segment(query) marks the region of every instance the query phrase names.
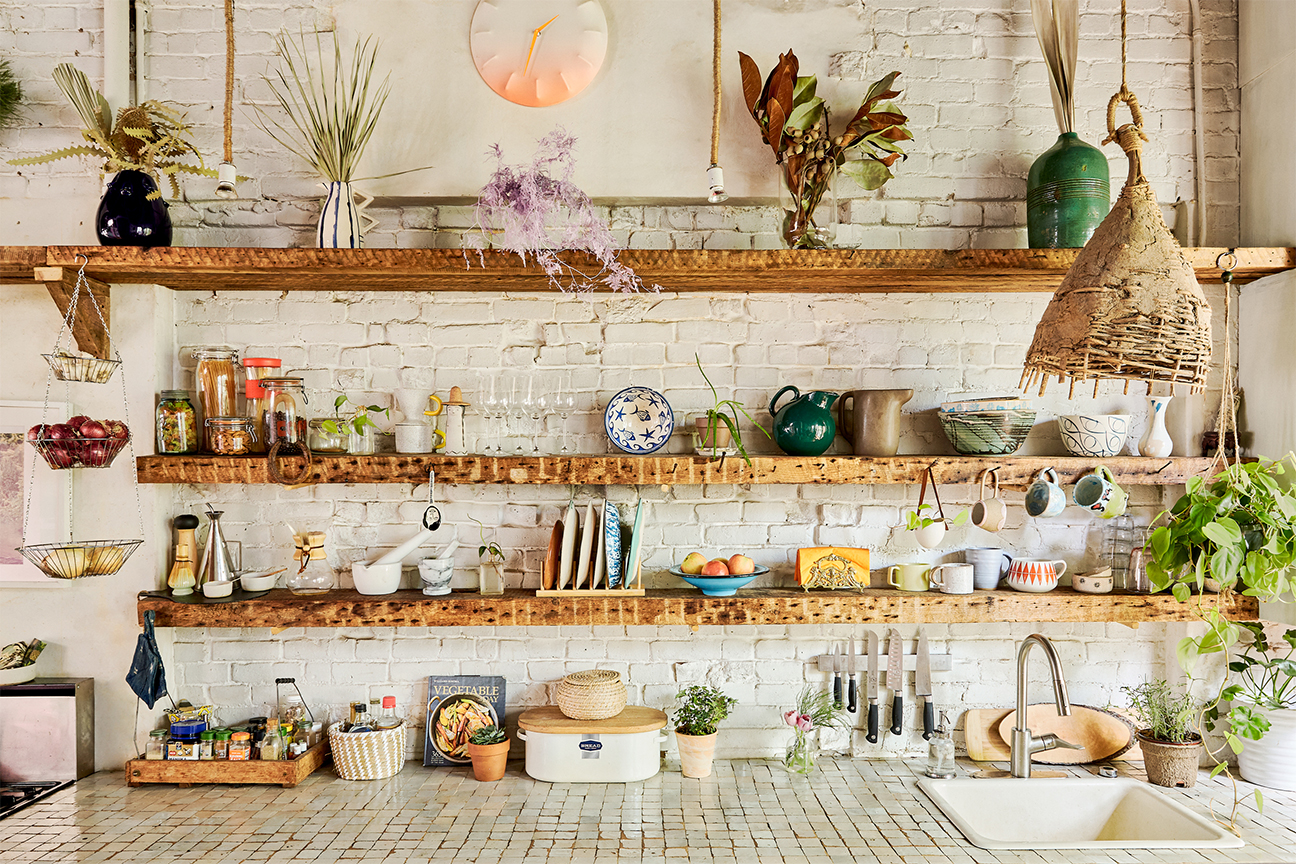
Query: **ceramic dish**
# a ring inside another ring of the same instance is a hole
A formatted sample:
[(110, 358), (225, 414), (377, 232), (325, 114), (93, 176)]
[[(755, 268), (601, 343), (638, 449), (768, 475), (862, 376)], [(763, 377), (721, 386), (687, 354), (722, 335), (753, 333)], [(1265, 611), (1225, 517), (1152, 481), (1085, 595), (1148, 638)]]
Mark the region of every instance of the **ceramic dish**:
[(677, 567), (673, 566), (669, 568), (669, 572), (701, 590), (704, 595), (718, 597), (733, 596), (738, 589), (745, 587), (756, 578), (769, 572), (769, 567), (757, 565), (753, 573), (738, 576), (722, 577), (708, 577), (685, 574)]
[(619, 508), (613, 503), (605, 499), (603, 515), (606, 582), (608, 588), (620, 588), (622, 567), (621, 558), (621, 538), (619, 516)]
[(32, 663), (25, 666), (9, 669), (0, 670), (0, 685), (10, 685), (23, 683), (33, 680), (36, 676), (36, 664)]
[(1057, 418), (1064, 448), (1073, 455), (1106, 458), (1116, 456), (1124, 450), (1129, 430), (1129, 419), (1127, 415), (1114, 414), (1110, 415), (1062, 415)]
[(207, 582), (202, 585), (202, 594), (207, 598), (221, 598), (228, 597), (232, 594), (235, 582), (231, 581), (211, 581)]
[(616, 394), (609, 402), (604, 415), (605, 429), (609, 438), (615, 446), (625, 452), (633, 454), (646, 454), (655, 452), (665, 445), (670, 437), (674, 427), (673, 411), (664, 396), (652, 389), (643, 387), (628, 387)]
[(244, 591), (253, 592), (265, 591), (274, 587), (278, 576), (278, 572), (262, 571), (242, 575), (239, 580)]
[(1036, 413), (1033, 409), (969, 412), (939, 412), (938, 416), (943, 430), (956, 451), (963, 455), (1010, 455), (1018, 450), (1024, 442), (1033, 425)]
[(951, 413), (983, 412), (988, 411), (1019, 410), (1029, 408), (1029, 400), (1013, 397), (993, 397), (985, 399), (964, 400), (941, 403), (941, 410)]

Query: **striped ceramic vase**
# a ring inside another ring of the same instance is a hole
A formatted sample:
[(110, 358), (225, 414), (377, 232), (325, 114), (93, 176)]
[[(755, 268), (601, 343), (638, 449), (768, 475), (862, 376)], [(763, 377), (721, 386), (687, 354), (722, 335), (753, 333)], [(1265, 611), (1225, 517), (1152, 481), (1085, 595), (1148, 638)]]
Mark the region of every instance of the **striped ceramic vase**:
[(355, 202), (355, 194), (349, 182), (334, 181), (328, 185), (317, 228), (317, 244), (319, 248), (361, 248), (363, 244), (363, 229), (360, 209)]

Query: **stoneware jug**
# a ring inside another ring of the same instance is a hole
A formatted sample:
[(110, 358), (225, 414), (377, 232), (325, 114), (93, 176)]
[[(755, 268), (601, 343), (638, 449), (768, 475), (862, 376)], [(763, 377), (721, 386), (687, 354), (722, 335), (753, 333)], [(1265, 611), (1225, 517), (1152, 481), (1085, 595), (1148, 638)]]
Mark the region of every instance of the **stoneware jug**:
[(914, 391), (910, 389), (890, 389), (886, 390), (857, 390), (844, 393), (837, 405), (837, 416), (843, 434), (851, 445), (853, 454), (861, 456), (886, 457), (895, 456), (898, 450), (901, 412), (900, 408), (912, 398)]
[[(836, 425), (831, 408), (839, 394), (823, 391), (813, 391), (803, 394), (793, 385), (787, 385), (779, 390), (770, 402), (769, 408), (773, 421), (773, 435), (775, 443), (786, 454), (796, 456), (818, 456), (829, 450), (836, 433)], [(780, 408), (776, 407), (780, 399), (790, 391), (794, 397)]]

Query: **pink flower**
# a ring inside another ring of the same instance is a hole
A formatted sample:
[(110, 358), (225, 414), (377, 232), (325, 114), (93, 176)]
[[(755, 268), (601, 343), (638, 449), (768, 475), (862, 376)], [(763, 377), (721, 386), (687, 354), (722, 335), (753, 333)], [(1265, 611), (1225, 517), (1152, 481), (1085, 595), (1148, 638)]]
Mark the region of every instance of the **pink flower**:
[(802, 714), (795, 720), (795, 725), (800, 731), (808, 733), (814, 729), (814, 724), (810, 716), (806, 714)]
[(796, 726), (798, 718), (797, 711), (795, 710), (789, 710), (783, 714), (785, 723), (790, 726)]

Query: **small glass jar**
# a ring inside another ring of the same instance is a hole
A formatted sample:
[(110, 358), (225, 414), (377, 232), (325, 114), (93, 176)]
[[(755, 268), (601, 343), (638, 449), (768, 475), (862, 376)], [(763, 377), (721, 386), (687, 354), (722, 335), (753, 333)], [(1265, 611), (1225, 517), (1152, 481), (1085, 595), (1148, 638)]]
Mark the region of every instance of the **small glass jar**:
[(324, 547), (325, 539), (324, 532), (308, 532), (296, 537), (296, 549), (293, 557), (294, 565), (290, 566), (286, 585), (294, 595), (308, 595), (325, 593), (337, 585), (336, 573), (327, 560)]
[(278, 444), (280, 453), (287, 455), (301, 452), (300, 444), (308, 444), (308, 427), (309, 419), (306, 413), (307, 402), (302, 379), (298, 377), (261, 378), (261, 385), (265, 390), (265, 411), (264, 440), (268, 449), (272, 449)]
[(320, 418), (309, 420), (309, 431), (308, 444), (313, 453), (317, 454), (330, 453), (346, 453), (346, 436), (339, 426), (339, 431), (335, 432), (330, 431), (325, 425), (326, 423), (335, 422)]
[(232, 734), (231, 730), (225, 729), (215, 729), (214, 752), (214, 760), (227, 760), (229, 757), (229, 747), (231, 740)]
[(228, 757), (230, 761), (245, 761), (250, 760), (252, 750), (251, 735), (249, 732), (242, 731), (232, 733), (231, 739), (229, 744)]
[(215, 739), (215, 731), (208, 730), (199, 734), (198, 757), (199, 761), (211, 761), (214, 759)]
[[(227, 417), (235, 415), (237, 410), (235, 379), (238, 353), (236, 349), (214, 346), (193, 349), (192, 355), (197, 363), (195, 373), (199, 401), (204, 420), (214, 417)], [(204, 440), (204, 450), (212, 453), (209, 442)]]
[(376, 447), (375, 441), (374, 426), (369, 423), (365, 423), (359, 432), (355, 431), (355, 420), (362, 416), (365, 412), (358, 412), (355, 418), (344, 424), (342, 428), (347, 432), (347, 453), (354, 455), (371, 455), (375, 453)]
[(146, 744), (145, 757), (146, 760), (164, 760), (166, 747), (166, 730), (154, 730), (149, 733), (149, 738)]
[(929, 743), (929, 750), (926, 776), (934, 778), (951, 778), (955, 776), (955, 748), (950, 729), (947, 712), (941, 711), (940, 721)]
[(198, 430), (196, 414), (188, 392), (184, 390), (163, 390), (156, 410), (156, 448), (158, 454), (169, 455), (198, 453)]
[[(261, 382), (264, 378), (278, 376), (282, 361), (278, 358), (246, 357), (242, 363), (245, 373), (246, 416), (253, 421), (254, 429), (259, 430), (264, 428), (265, 400), (265, 390)], [(252, 445), (252, 453), (265, 453), (267, 449), (263, 436), (259, 435)]]
[(206, 420), (207, 436), (211, 453), (228, 456), (249, 454), (257, 437), (250, 418), (237, 416), (211, 417)]

